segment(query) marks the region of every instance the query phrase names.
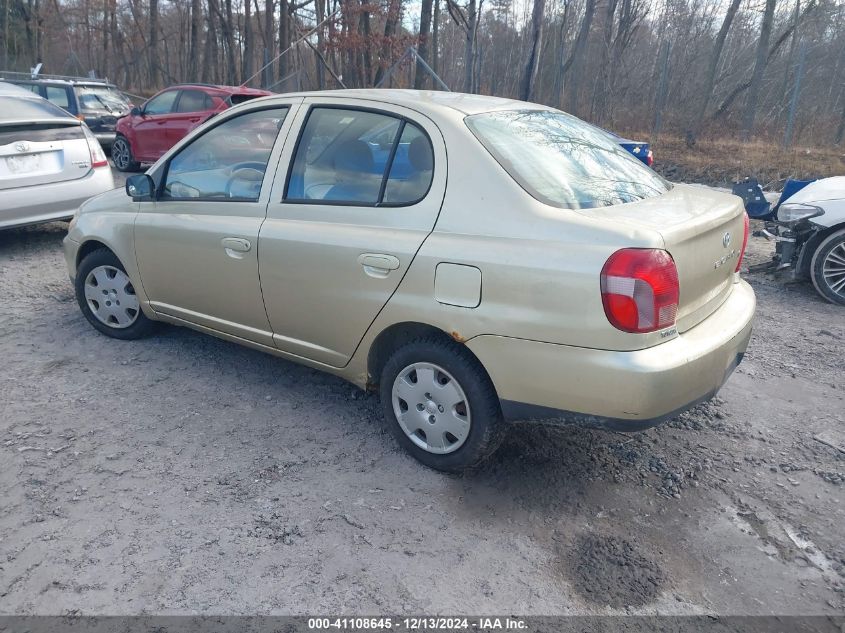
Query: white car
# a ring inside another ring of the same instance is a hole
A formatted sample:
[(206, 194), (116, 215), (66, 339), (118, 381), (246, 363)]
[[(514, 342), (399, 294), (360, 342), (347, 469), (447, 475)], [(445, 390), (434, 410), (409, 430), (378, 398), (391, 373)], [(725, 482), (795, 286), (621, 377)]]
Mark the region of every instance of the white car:
[(71, 218), (82, 203), (89, 198), (114, 188), (113, 177), (105, 155), (98, 141), (85, 124), (46, 100), (26, 90), (0, 81), (0, 229)]
[(818, 180), (801, 189), (782, 203), (777, 211), (778, 259), (782, 267), (791, 266), (795, 275), (811, 279), (818, 292), (828, 301), (845, 306), (845, 175)]

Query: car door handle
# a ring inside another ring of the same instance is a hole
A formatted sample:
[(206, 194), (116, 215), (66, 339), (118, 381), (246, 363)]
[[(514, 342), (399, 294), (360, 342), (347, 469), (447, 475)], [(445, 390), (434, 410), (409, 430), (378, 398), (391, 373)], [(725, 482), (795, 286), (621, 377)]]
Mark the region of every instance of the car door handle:
[(383, 254), (363, 253), (358, 258), (358, 263), (362, 265), (366, 274), (373, 277), (380, 278), (384, 278), (393, 270), (399, 268), (400, 262), (398, 258), (391, 255)]
[(250, 252), (251, 244), (248, 240), (242, 238), (228, 237), (222, 239), (221, 242), (227, 254), (228, 255), (236, 259), (241, 259), (244, 253)]

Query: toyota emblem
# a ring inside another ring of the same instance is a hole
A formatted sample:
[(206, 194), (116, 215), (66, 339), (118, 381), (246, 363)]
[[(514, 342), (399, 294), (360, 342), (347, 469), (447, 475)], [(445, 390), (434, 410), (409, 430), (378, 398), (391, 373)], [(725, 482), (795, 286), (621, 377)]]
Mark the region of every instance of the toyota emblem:
[(722, 240), (723, 245), (726, 249), (730, 246), (731, 242), (731, 236), (730, 232), (726, 232), (723, 237)]
[(29, 143), (25, 142), (18, 142), (16, 143), (15, 143), (14, 147), (17, 152), (24, 152), (29, 151), (30, 147)]

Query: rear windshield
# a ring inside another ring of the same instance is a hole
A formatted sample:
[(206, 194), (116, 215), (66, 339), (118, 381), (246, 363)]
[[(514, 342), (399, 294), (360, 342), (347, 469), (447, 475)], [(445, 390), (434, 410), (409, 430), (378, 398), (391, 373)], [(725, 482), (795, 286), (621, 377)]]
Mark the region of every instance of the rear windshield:
[(230, 106), (234, 106), (251, 100), (263, 95), (239, 94), (232, 94), (226, 101)]
[(80, 109), (85, 110), (103, 110), (115, 112), (121, 112), (128, 109), (128, 102), (122, 93), (115, 88), (108, 86), (76, 86), (75, 91), (80, 104)]
[(0, 96), (0, 122), (7, 121), (20, 121), (54, 119), (68, 119), (69, 115), (66, 111), (40, 97), (20, 97)]
[(517, 183), (536, 199), (551, 206), (576, 209), (595, 208), (637, 201), (661, 195), (670, 189), (671, 185), (625, 150), (608, 134), (572, 116), (557, 111), (537, 110), (521, 110), (487, 113), (467, 117), (466, 122), (471, 131)]

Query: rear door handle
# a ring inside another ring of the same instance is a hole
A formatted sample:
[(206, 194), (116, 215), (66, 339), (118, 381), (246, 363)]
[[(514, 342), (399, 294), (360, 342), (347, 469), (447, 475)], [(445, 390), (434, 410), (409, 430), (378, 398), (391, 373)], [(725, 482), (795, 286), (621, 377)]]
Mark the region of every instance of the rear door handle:
[(227, 254), (231, 257), (238, 259), (243, 258), (243, 254), (249, 252), (251, 248), (251, 243), (247, 240), (242, 238), (228, 237), (222, 239), (221, 242)]
[(398, 258), (391, 255), (385, 254), (363, 253), (358, 258), (358, 263), (362, 265), (366, 274), (372, 277), (381, 278), (385, 277), (393, 270), (399, 268), (400, 262)]

